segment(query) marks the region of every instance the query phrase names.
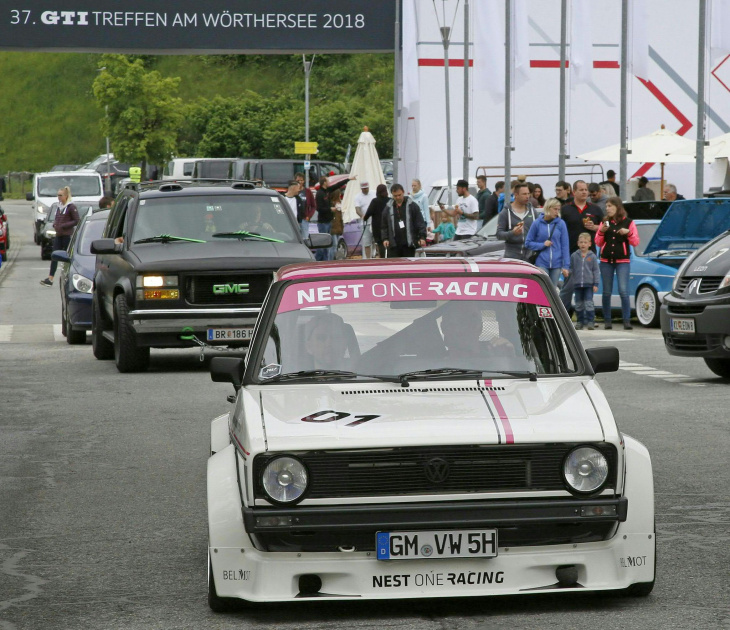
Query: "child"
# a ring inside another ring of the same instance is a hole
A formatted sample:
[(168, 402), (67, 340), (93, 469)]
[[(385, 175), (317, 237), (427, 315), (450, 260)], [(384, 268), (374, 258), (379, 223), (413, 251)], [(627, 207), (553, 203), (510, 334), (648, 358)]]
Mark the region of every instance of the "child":
[(440, 234), (439, 242), (445, 242), (453, 239), (455, 232), (455, 227), (449, 215), (444, 212), (441, 217), (441, 223), (432, 231), (435, 233)]
[(571, 274), (574, 279), (575, 308), (577, 316), (576, 330), (580, 330), (584, 328), (591, 331), (594, 327), (594, 312), (593, 293), (597, 291), (600, 274), (597, 256), (591, 249), (591, 237), (589, 233), (585, 232), (579, 235), (577, 243), (579, 249), (571, 255)]

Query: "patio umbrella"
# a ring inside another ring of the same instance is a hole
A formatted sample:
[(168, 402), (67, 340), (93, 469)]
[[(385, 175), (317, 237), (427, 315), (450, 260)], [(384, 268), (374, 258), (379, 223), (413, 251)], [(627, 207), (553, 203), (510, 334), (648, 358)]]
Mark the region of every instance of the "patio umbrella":
[[(660, 129), (652, 133), (629, 140), (626, 147), (631, 151), (627, 156), (627, 161), (634, 163), (659, 163), (661, 167), (661, 191), (664, 187), (664, 163), (685, 163), (694, 161), (694, 158), (688, 159), (688, 154), (694, 156), (695, 142), (666, 129), (662, 124)], [(579, 155), (578, 158), (591, 162), (620, 162), (620, 143)], [(690, 150), (692, 153), (683, 153)]]
[[(710, 139), (704, 151), (704, 162), (711, 162), (715, 159), (722, 158), (730, 158), (730, 133), (726, 133)], [(696, 144), (692, 141), (692, 146), (672, 152), (669, 156), (676, 161), (680, 161), (695, 162), (696, 152)]]
[(342, 203), (343, 221), (347, 223), (359, 218), (355, 209), (355, 198), (360, 192), (360, 182), (368, 182), (370, 190), (374, 192), (378, 184), (386, 184), (376, 148), (376, 142), (368, 127), (364, 127), (363, 131), (360, 135), (351, 168), (351, 175), (355, 175), (356, 179), (349, 182), (346, 187)]

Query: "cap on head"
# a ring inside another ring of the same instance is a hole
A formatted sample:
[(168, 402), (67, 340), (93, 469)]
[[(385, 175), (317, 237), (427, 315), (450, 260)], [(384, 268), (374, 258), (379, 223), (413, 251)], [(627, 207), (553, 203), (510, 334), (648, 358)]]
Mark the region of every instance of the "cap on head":
[(366, 181), (364, 181), (360, 183), (360, 188), (362, 189), (369, 188), (369, 183)]

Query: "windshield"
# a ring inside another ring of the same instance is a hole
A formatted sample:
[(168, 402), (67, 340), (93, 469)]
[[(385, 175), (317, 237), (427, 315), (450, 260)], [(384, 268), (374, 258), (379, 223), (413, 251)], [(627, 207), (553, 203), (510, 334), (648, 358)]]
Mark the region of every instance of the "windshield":
[(640, 241), (638, 245), (634, 247), (634, 252), (636, 256), (644, 256), (644, 250), (646, 246), (650, 241), (657, 229), (658, 223), (641, 224), (635, 223), (639, 236)]
[(496, 237), (498, 217), (500, 215), (494, 215), (477, 233), (485, 238), (490, 237)]
[[(286, 288), (279, 302), (275, 319), (271, 325), (260, 365), (259, 381), (309, 370), (339, 370), (361, 376), (396, 377), (414, 371), (451, 369), (483, 371), (485, 378), (499, 377), (501, 372), (556, 374), (574, 372), (576, 364), (554, 318), (549, 300), (536, 280), (528, 278), (475, 276), (435, 278), (331, 280), (295, 283)], [(475, 378), (474, 373), (462, 377)]]
[(101, 191), (100, 178), (95, 175), (77, 175), (47, 176), (38, 178), (38, 197), (51, 197), (56, 198), (58, 190), (66, 186), (70, 188), (73, 202), (73, 197), (100, 197), (102, 193)]
[(91, 255), (90, 249), (92, 241), (99, 239), (101, 239), (106, 222), (102, 220), (97, 220), (93, 221), (89, 220), (84, 223), (80, 237), (80, 244), (77, 249), (77, 253), (83, 255)]
[(147, 199), (140, 200), (131, 237), (132, 242), (163, 235), (170, 235), (182, 238), (224, 242), (225, 238), (213, 234), (227, 234), (243, 231), (286, 242), (299, 242), (299, 231), (295, 229), (289, 209), (284, 206), (279, 196), (216, 195), (212, 196), (195, 196)]

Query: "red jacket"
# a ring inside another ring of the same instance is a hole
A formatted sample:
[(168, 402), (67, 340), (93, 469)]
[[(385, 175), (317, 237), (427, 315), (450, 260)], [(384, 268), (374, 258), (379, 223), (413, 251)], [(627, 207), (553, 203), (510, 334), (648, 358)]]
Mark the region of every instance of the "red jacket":
[(77, 209), (73, 203), (69, 203), (63, 208), (59, 206), (57, 208), (53, 223), (57, 236), (69, 236), (72, 234), (74, 227), (79, 223), (79, 217)]

